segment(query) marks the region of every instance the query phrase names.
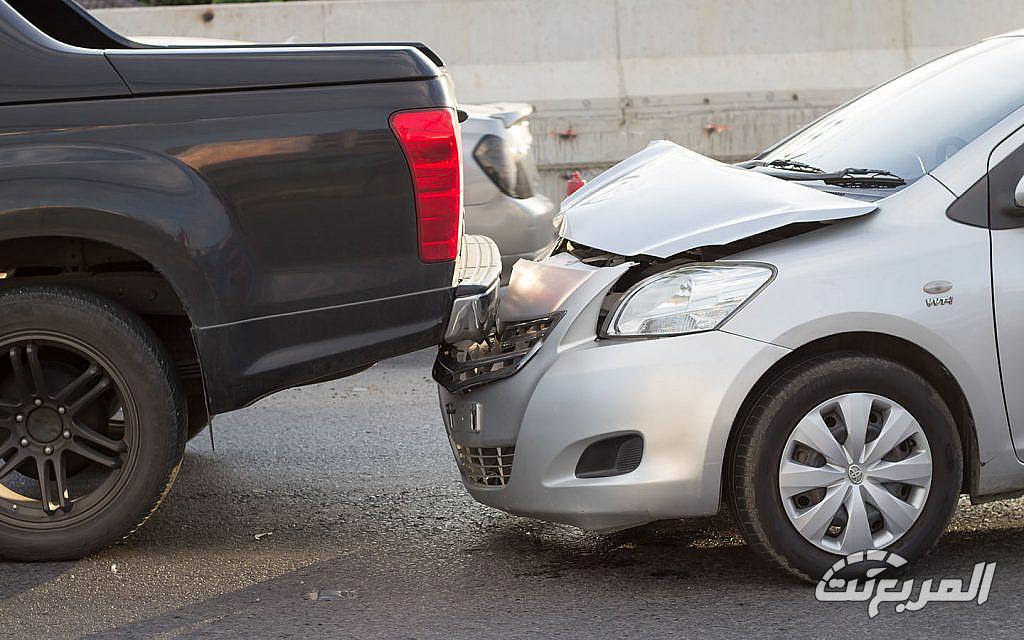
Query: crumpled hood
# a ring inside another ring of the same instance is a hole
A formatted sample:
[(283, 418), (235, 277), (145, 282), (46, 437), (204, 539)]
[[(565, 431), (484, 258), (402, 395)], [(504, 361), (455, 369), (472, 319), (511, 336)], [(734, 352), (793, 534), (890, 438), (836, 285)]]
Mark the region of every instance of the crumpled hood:
[(646, 255), (663, 259), (697, 247), (722, 245), (794, 223), (828, 221), (864, 215), (878, 209), (875, 205), (827, 193), (753, 171), (721, 163), (667, 141), (657, 141), (600, 175), (562, 203), (561, 236), (580, 244), (626, 256)]

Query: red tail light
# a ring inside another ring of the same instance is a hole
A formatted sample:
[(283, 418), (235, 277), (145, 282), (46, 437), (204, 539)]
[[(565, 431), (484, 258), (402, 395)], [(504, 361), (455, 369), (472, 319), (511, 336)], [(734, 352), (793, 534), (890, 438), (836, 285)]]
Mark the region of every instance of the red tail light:
[(458, 256), (462, 189), (461, 151), (455, 112), (451, 109), (431, 109), (395, 113), (391, 117), (390, 124), (403, 149), (412, 173), (416, 202), (420, 258), (425, 262), (440, 262), (454, 260)]

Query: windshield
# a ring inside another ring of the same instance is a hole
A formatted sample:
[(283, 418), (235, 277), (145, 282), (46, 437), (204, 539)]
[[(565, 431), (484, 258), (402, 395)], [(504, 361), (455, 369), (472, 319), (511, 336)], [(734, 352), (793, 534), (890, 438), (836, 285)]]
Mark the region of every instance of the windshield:
[(765, 163), (784, 160), (795, 160), (828, 172), (837, 172), (850, 167), (862, 167), (891, 172), (910, 182), (931, 171), (954, 153), (1024, 104), (1024, 75), (1021, 71), (1021, 62), (1024, 58), (1024, 37), (1004, 37), (986, 41), (943, 57), (913, 70), (869, 92), (823, 117), (757, 157)]

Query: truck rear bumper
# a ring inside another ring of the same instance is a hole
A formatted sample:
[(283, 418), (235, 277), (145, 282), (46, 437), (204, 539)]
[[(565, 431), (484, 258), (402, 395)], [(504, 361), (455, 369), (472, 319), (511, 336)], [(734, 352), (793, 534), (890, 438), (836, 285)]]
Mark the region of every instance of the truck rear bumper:
[(463, 240), (455, 274), (455, 297), (443, 340), (449, 344), (465, 340), (477, 340), (485, 336), (494, 323), (497, 311), (499, 279), (502, 267), (501, 256), (496, 244), (487, 237), (466, 235)]

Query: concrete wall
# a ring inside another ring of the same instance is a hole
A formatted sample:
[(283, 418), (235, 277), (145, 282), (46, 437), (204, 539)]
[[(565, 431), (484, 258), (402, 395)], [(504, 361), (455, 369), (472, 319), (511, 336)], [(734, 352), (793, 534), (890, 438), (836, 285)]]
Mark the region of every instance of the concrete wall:
[(953, 49), (991, 35), (1024, 26), (1024, 2), (1009, 0), (332, 0), (304, 2), (97, 10), (95, 15), (125, 35), (188, 35), (261, 41), (330, 42), (407, 39), (428, 42), (447, 62), (461, 102), (531, 101), (539, 111), (532, 121), (537, 155), (550, 195), (561, 195), (564, 171), (577, 167), (592, 174), (644, 146), (652, 138), (667, 138), (704, 153), (728, 160), (744, 159), (822, 112), (901, 71)]

